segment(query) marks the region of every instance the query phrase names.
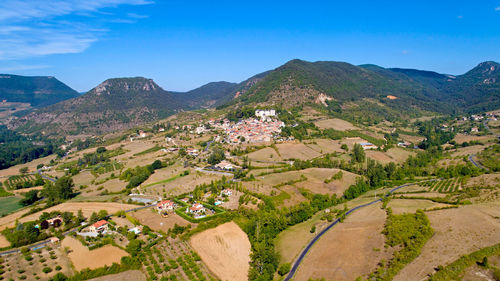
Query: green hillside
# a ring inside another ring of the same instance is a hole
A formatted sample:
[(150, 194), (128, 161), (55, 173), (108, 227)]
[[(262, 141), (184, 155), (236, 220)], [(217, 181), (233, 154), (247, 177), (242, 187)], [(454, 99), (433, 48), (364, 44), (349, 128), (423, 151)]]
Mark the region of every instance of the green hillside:
[(47, 106), (65, 100), (76, 97), (80, 94), (55, 78), (50, 76), (35, 76), (31, 77), (6, 74), (0, 74), (0, 99), (9, 101), (10, 102), (22, 102), (29, 103), (33, 106)]

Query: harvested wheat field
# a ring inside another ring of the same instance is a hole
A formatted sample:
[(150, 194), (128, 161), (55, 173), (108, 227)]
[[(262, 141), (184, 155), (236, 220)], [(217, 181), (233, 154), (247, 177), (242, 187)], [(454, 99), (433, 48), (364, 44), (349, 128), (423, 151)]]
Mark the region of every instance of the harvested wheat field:
[(384, 226), (386, 215), (385, 211), (381, 209), (381, 204), (375, 204), (359, 210), (348, 216), (344, 222), (335, 226), (316, 242), (299, 267), (294, 280), (298, 281), (323, 278), (327, 280), (353, 280), (360, 276), (364, 276), (370, 273), (376, 268), (377, 264), (382, 258), (386, 258), (381, 250), (377, 251), (373, 249), (383, 249), (384, 245), (384, 236), (381, 232)]
[(261, 149), (250, 153), (246, 155), (250, 160), (259, 161), (279, 161), (283, 160), (281, 158), (274, 149), (270, 147), (266, 147), (266, 148)]
[(0, 234), (0, 248), (10, 247), (8, 246), (10, 246), (10, 242), (5, 238), (6, 237)]
[(290, 181), (296, 181), (301, 180), (301, 176), (305, 176), (306, 180), (295, 183), (294, 186), (305, 188), (314, 193), (328, 194), (332, 194), (334, 193), (340, 195), (351, 185), (355, 183), (356, 175), (346, 171), (342, 171), (343, 175), (342, 179), (333, 181), (327, 184), (324, 180), (330, 178), (339, 171), (339, 169), (319, 168), (309, 168), (299, 171), (290, 171), (288, 172), (271, 174), (263, 176), (256, 176), (257, 181), (243, 182), (244, 187), (250, 190), (270, 194), (273, 186), (286, 183)]
[(110, 245), (106, 245), (100, 248), (90, 251), (88, 248), (81, 244), (81, 242), (74, 238), (70, 237), (66, 237), (62, 242), (62, 247), (69, 247), (70, 251), (68, 255), (76, 270), (80, 271), (81, 270), (87, 268), (93, 269), (105, 266), (105, 265), (109, 266), (115, 263), (120, 263), (121, 258), (128, 255), (128, 253), (121, 249), (117, 247)]
[(339, 131), (354, 130), (358, 130), (359, 128), (354, 126), (354, 125), (347, 121), (336, 118), (331, 118), (333, 119), (327, 119), (321, 120), (314, 122), (315, 125), (321, 129), (333, 129)]
[(480, 136), (474, 135), (465, 135), (460, 133), (456, 135), (454, 139), (456, 142), (460, 144), (460, 143), (474, 141), (479, 141), (484, 143), (495, 138), (495, 136), (491, 135)]
[(37, 220), (43, 212), (59, 211), (64, 212), (72, 212), (75, 214), (81, 209), (85, 217), (90, 217), (93, 212), (97, 212), (100, 210), (105, 210), (111, 214), (121, 210), (126, 210), (138, 207), (137, 205), (116, 203), (102, 202), (67, 202), (49, 208), (39, 212), (20, 218), (21, 214), (25, 213), (29, 211), (29, 209), (24, 210), (21, 212), (14, 213), (4, 217), (0, 218), (0, 229), (4, 229), (6, 226), (11, 227), (15, 224), (15, 220), (19, 218), (19, 222), (25, 222), (35, 220)]
[(436, 203), (429, 200), (413, 199), (391, 199), (388, 204), (388, 208), (390, 206), (394, 214), (410, 213), (414, 213), (419, 209), (423, 210), (427, 209), (436, 208), (448, 207), (453, 206), (448, 204), (440, 203)]
[(145, 281), (147, 280), (143, 273), (139, 270), (130, 270), (128, 271), (123, 272), (116, 274), (108, 275), (96, 278), (90, 279), (87, 281)]
[(276, 145), (280, 153), (282, 159), (295, 159), (306, 160), (311, 159), (317, 157), (321, 155), (321, 153), (317, 152), (314, 150), (308, 147), (302, 143), (281, 143), (283, 144), (278, 144)]
[(454, 209), (450, 209), (428, 212), (427, 215), (435, 232), (433, 236), (424, 246), (420, 255), (404, 268), (400, 272), (393, 280), (421, 280), (429, 274), (434, 272), (434, 268), (440, 265), (446, 265), (461, 257), (463, 255), (500, 242), (500, 219), (500, 202), (493, 202), (476, 205), (470, 205)]
[(214, 274), (223, 281), (239, 281), (248, 280), (248, 273), (249, 267), (251, 246), (247, 236), (234, 222), (229, 222), (212, 229), (207, 230), (190, 238), (190, 244), (200, 256), (203, 261)]
[(381, 151), (370, 150), (366, 150), (368, 151), (365, 151), (366, 156), (371, 159), (379, 162), (382, 164), (386, 164), (394, 161), (392, 158), (385, 153)]
[(130, 215), (138, 220), (141, 224), (146, 225), (152, 229), (156, 231), (162, 231), (166, 232), (176, 224), (181, 226), (185, 226), (190, 223), (176, 214), (171, 214), (166, 218), (163, 217), (151, 208), (138, 211), (130, 213)]

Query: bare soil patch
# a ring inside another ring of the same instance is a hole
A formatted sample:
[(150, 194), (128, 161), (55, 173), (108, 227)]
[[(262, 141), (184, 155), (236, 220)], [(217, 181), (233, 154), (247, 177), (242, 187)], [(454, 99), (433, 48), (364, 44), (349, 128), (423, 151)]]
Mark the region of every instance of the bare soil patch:
[(106, 245), (100, 248), (91, 251), (86, 247), (81, 244), (81, 242), (74, 238), (70, 237), (66, 237), (62, 242), (62, 247), (70, 247), (70, 252), (68, 255), (74, 266), (76, 270), (80, 271), (81, 270), (87, 268), (93, 269), (105, 266), (106, 265), (110, 266), (114, 263), (120, 263), (120, 259), (125, 256), (128, 256), (128, 253), (121, 249), (117, 247), (110, 245)]
[(383, 249), (384, 243), (384, 237), (381, 232), (383, 228), (386, 216), (385, 211), (380, 208), (381, 204), (374, 204), (355, 212), (346, 218), (344, 222), (334, 227), (329, 231), (312, 247), (310, 252), (306, 256), (296, 274), (295, 280), (305, 280), (323, 278), (330, 280), (353, 280), (360, 276), (366, 275), (373, 271), (376, 267), (378, 262), (383, 258), (383, 252), (375, 249)]
[(210, 270), (216, 274), (222, 280), (243, 281), (248, 279), (248, 273), (249, 267), (251, 246), (247, 236), (234, 222), (229, 222), (212, 229), (207, 230), (190, 238), (190, 243)]
[(446, 265), (461, 257), (463, 255), (500, 242), (500, 202), (490, 202), (492, 203), (465, 206), (457, 209), (450, 209), (428, 212), (427, 215), (435, 232), (433, 236), (424, 246), (420, 255), (404, 268), (393, 280), (421, 280), (429, 274), (434, 272), (434, 268), (440, 265)]

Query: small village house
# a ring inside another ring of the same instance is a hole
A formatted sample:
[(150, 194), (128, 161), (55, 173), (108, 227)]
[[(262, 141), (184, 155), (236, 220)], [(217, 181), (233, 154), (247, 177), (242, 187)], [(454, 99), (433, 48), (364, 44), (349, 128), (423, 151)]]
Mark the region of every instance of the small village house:
[(108, 222), (105, 220), (101, 220), (95, 223), (90, 226), (90, 232), (97, 233), (101, 233), (107, 230), (108, 228)]

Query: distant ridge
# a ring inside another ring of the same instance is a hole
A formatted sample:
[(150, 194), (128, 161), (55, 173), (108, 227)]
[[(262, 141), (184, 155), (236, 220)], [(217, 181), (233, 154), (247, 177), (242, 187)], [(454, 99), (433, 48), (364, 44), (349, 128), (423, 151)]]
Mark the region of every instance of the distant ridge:
[(0, 100), (5, 100), (13, 102), (19, 102), (30, 103), (31, 105), (36, 107), (49, 105), (78, 96), (78, 92), (58, 80), (52, 76), (23, 76), (8, 74), (0, 74)]

